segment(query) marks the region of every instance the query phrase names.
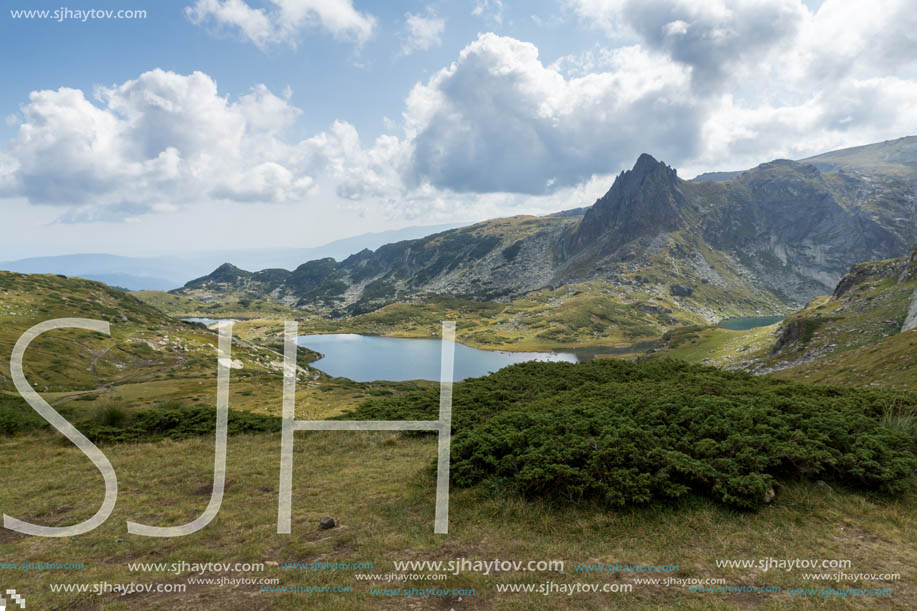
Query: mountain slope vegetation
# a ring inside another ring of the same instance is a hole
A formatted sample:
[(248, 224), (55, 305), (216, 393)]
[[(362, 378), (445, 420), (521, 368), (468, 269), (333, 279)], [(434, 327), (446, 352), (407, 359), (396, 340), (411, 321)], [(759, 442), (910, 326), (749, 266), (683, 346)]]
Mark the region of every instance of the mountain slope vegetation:
[(840, 281), (831, 295), (816, 298), (778, 324), (746, 331), (733, 331), (705, 326), (692, 326), (670, 331), (659, 342), (652, 356), (677, 358), (693, 362), (702, 362), (729, 368), (737, 368), (781, 378), (820, 383), (917, 389), (917, 360), (914, 356), (917, 339), (913, 313), (917, 311), (917, 250), (913, 250), (906, 257), (856, 264)]
[(641, 294), (667, 302), (661, 306), (712, 323), (723, 317), (774, 314), (797, 309), (816, 296), (830, 292), (848, 268), (857, 262), (903, 256), (917, 241), (915, 190), (917, 171), (909, 157), (914, 138), (823, 155), (804, 162), (778, 160), (716, 180), (682, 181), (674, 169), (644, 154), (631, 170), (619, 174), (608, 193), (588, 208), (561, 215), (499, 219), (358, 253), (340, 262), (328, 258), (304, 263), (292, 271), (277, 269), (249, 272), (228, 264), (174, 292), (207, 310), (238, 302), (272, 304), (323, 317), (358, 316), (397, 303), (431, 302), (444, 297), (508, 304), (535, 292), (572, 285), (597, 284), (637, 308), (647, 300), (630, 297)]
[[(673, 501), (694, 492), (739, 508), (758, 508), (773, 499), (773, 488), (782, 480), (798, 477), (836, 481), (890, 493), (900, 493), (913, 486), (917, 463), (917, 428), (891, 424), (903, 412), (908, 423), (917, 415), (917, 399), (913, 395), (807, 386), (670, 361), (635, 362), (596, 360), (585, 363), (522, 363), (458, 386), (453, 397), (452, 479), (460, 486), (481, 485), (530, 497), (575, 502), (590, 498), (611, 506)], [(351, 414), (356, 419), (405, 420), (435, 420), (439, 407), (438, 393), (433, 389), (401, 397), (370, 400)]]

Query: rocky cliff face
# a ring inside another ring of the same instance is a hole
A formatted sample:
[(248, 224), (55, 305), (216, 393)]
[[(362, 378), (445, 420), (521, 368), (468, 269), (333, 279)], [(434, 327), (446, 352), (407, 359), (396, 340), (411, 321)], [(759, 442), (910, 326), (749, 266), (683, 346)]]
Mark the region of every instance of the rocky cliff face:
[(579, 225), (567, 240), (567, 251), (574, 255), (587, 249), (598, 247), (607, 250), (641, 237), (676, 231), (685, 225), (686, 199), (680, 188), (682, 183), (677, 177), (676, 171), (647, 154), (643, 154), (638, 159), (633, 169), (619, 175), (609, 191), (588, 210)]
[(776, 161), (762, 165), (716, 187), (724, 192), (718, 195), (722, 204), (707, 215), (703, 224), (703, 238), (714, 248), (732, 253), (761, 280), (789, 303), (800, 304), (817, 295), (830, 292), (842, 275), (853, 263), (903, 254), (916, 236), (912, 228), (908, 241), (895, 235), (859, 208), (842, 204), (846, 194), (827, 181), (814, 166), (790, 161)]
[[(842, 277), (831, 296), (817, 298), (800, 311), (789, 316), (780, 326), (774, 346), (761, 371), (777, 371), (810, 363), (829, 357), (872, 346), (913, 328), (909, 323), (914, 307), (917, 279), (917, 249), (913, 249), (905, 257), (856, 264)], [(898, 367), (898, 363), (889, 362), (889, 367)]]
[(883, 166), (855, 165), (856, 154), (844, 153), (844, 167), (777, 160), (720, 180), (683, 181), (674, 169), (644, 153), (631, 170), (619, 174), (609, 191), (581, 216), (521, 217), (497, 220), (358, 253), (339, 263), (330, 258), (305, 263), (294, 271), (268, 270), (252, 274), (226, 264), (210, 275), (189, 283), (183, 291), (235, 291), (273, 298), (286, 304), (337, 315), (367, 312), (392, 302), (418, 300), (437, 295), (452, 295), (481, 300), (508, 300), (537, 289), (596, 279), (606, 281), (614, 291), (664, 296), (705, 318), (715, 320), (727, 305), (731, 312), (759, 313), (800, 306), (816, 295), (830, 293), (843, 274), (856, 262), (902, 256), (917, 240), (917, 225), (915, 221), (917, 168), (911, 177), (899, 163), (892, 174), (883, 174)]
[(644, 154), (632, 171), (622, 173), (606, 196), (596, 202), (566, 242), (567, 269), (561, 271), (569, 277), (583, 276), (585, 270), (603, 270), (611, 274), (627, 268), (651, 269), (660, 263), (652, 259), (660, 249), (668, 250), (667, 258), (683, 278), (679, 283), (688, 287), (706, 282), (747, 285), (752, 291), (771, 293), (788, 306), (799, 307), (813, 297), (830, 292), (841, 277), (855, 262), (899, 256), (917, 241), (913, 197), (896, 177), (862, 177), (843, 171), (822, 174), (814, 165), (785, 160), (767, 163), (723, 181), (682, 181), (669, 167)]

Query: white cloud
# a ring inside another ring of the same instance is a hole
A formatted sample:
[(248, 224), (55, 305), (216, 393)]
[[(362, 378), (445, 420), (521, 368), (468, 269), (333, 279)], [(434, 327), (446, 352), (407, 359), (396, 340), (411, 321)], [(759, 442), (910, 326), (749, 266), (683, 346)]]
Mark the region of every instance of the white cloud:
[[(650, 0), (638, 7), (642, 19), (660, 26), (655, 38), (633, 34), (629, 45), (594, 49), (544, 65), (534, 44), (488, 33), (467, 44), (452, 63), (410, 89), (399, 121), (386, 121), (386, 133), (364, 143), (355, 127), (342, 119), (307, 139), (289, 141), (301, 115), (286, 91), (279, 96), (260, 84), (241, 97), (230, 98), (204, 73), (181, 75), (156, 69), (122, 84), (99, 88), (92, 97), (74, 88), (33, 92), (17, 117), (17, 134), (0, 153), (0, 196), (21, 196), (33, 203), (60, 207), (65, 221), (128, 218), (172, 207), (239, 202), (311, 207), (436, 222), (588, 205), (610, 185), (611, 177), (646, 152), (679, 168), (681, 176), (717, 169), (741, 169), (778, 157), (800, 158), (823, 151), (917, 133), (917, 25), (905, 2), (878, 3), (860, 20), (851, 0), (827, 0), (816, 13), (797, 13), (793, 2), (717, 1), (689, 6), (680, 0)], [(620, 31), (642, 22), (625, 10), (629, 0), (577, 0), (580, 10), (613, 7), (612, 13), (592, 13), (592, 21)], [(754, 24), (783, 15), (792, 22), (786, 34), (748, 33)], [(748, 49), (739, 49), (737, 36), (752, 37)], [(691, 44), (675, 38), (698, 34)]]
[(219, 199), (228, 199), (243, 202), (286, 202), (292, 199), (302, 199), (312, 188), (314, 181), (311, 177), (307, 176), (298, 179), (285, 167), (275, 162), (265, 162), (245, 171), (241, 174), (231, 178), (215, 188), (212, 192), (213, 196)]
[(219, 29), (237, 30), (240, 35), (262, 49), (275, 44), (284, 44), (294, 47), (307, 29), (319, 27), (329, 32), (338, 39), (351, 40), (359, 44), (366, 42), (374, 31), (376, 20), (372, 15), (359, 12), (354, 8), (352, 0), (270, 0), (271, 10), (253, 8), (244, 0), (197, 0), (193, 6), (186, 7), (185, 13), (194, 24), (210, 24)]
[(676, 162), (691, 155), (698, 141), (699, 121), (689, 91), (687, 71), (675, 64), (650, 55), (633, 46), (612, 51), (608, 71), (569, 79), (555, 68), (541, 64), (535, 45), (486, 33), (462, 50), (457, 62), (439, 72), (428, 83), (416, 86), (409, 96), (405, 116), (406, 134), (413, 144), (412, 169), (414, 182), (428, 181), (439, 188), (478, 193), (500, 191), (537, 194), (580, 183), (594, 174), (611, 172), (635, 158), (642, 150), (652, 150)]
[(503, 21), (503, 17), (504, 5), (502, 0), (475, 0), (475, 4), (471, 13), (473, 16), (485, 18), (493, 22), (498, 25), (502, 25)]
[(867, 78), (880, 74), (891, 75), (907, 75), (911, 78), (917, 77), (917, 12), (909, 0), (885, 0), (870, 5), (868, 10), (864, 10), (864, 4), (855, 0), (826, 0), (819, 10), (806, 19), (797, 42), (789, 51), (787, 59), (804, 70), (799, 76), (806, 79), (811, 85), (834, 82), (848, 76)]
[(701, 2), (690, 0), (573, 0), (574, 8), (579, 15), (614, 35), (629, 31), (637, 35), (645, 47), (666, 53), (670, 58), (692, 68), (692, 75), (697, 85), (704, 88), (715, 87), (747, 61), (759, 62), (782, 42), (794, 37), (808, 13), (800, 0), (712, 0)]
[(198, 24), (210, 21), (217, 26), (230, 29), (237, 28), (243, 36), (262, 49), (275, 40), (274, 25), (263, 9), (253, 9), (243, 0), (197, 0), (196, 4), (185, 8), (185, 13), (193, 23)]
[(860, 80), (846, 80), (795, 105), (746, 104), (725, 96), (713, 106), (704, 126), (704, 149), (685, 169), (688, 176), (711, 168), (742, 169), (775, 158), (797, 159), (853, 145), (871, 143), (917, 133), (917, 82), (890, 77)]
[[(691, 95), (700, 111), (703, 138), (696, 156), (679, 161), (685, 175), (717, 168), (743, 168), (777, 157), (797, 158), (836, 148), (917, 133), (917, 119), (909, 97), (917, 81), (917, 14), (906, 0), (892, 0), (872, 4), (867, 11), (858, 0), (826, 0), (814, 13), (798, 0), (713, 0), (704, 3), (685, 0), (568, 0), (583, 22), (604, 29), (613, 43), (631, 35), (642, 47), (690, 69), (693, 85)], [(573, 74), (579, 67), (576, 58), (563, 58), (555, 63)], [(584, 58), (581, 63), (591, 70), (600, 63), (601, 54)]]
[(78, 90), (65, 88), (33, 92), (22, 110), (24, 119), (0, 160), (0, 188), (6, 194), (25, 196), (31, 203), (72, 208), (62, 220), (121, 218), (214, 199), (268, 202), (305, 201), (333, 150), (312, 139), (290, 145), (282, 137), (301, 112), (260, 84), (235, 101), (220, 95), (214, 80), (199, 71), (186, 76), (155, 69), (123, 84), (97, 89), (95, 103)]
[(12, 197), (20, 188), (18, 176), (18, 169), (19, 165), (15, 158), (0, 151), (0, 197)]
[(405, 56), (417, 51), (424, 51), (440, 45), (445, 26), (444, 19), (437, 17), (433, 10), (428, 8), (425, 16), (410, 13), (406, 13), (403, 39), (401, 53)]

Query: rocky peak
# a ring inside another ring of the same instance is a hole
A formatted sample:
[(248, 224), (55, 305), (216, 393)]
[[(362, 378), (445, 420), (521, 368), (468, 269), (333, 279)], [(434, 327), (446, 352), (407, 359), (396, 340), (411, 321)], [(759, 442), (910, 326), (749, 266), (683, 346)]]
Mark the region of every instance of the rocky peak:
[(217, 281), (231, 281), (243, 277), (251, 275), (252, 273), (237, 267), (228, 262), (223, 264), (211, 273), (211, 279)]
[(674, 177), (677, 173), (675, 169), (662, 162), (658, 161), (651, 155), (643, 152), (638, 158), (632, 170), (621, 173), (633, 176), (643, 178), (652, 173), (658, 170), (663, 171)]
[(227, 262), (221, 265), (209, 274), (186, 283), (185, 287), (191, 288), (210, 283), (218, 283), (233, 284), (241, 280), (252, 276), (252, 273), (241, 269)]
[(682, 211), (684, 200), (676, 170), (645, 153), (640, 156), (632, 169), (619, 174), (610, 190), (589, 209), (568, 243), (568, 251), (574, 254), (585, 249), (592, 243), (613, 238), (616, 243), (623, 243), (642, 236), (651, 236), (678, 229), (684, 222)]

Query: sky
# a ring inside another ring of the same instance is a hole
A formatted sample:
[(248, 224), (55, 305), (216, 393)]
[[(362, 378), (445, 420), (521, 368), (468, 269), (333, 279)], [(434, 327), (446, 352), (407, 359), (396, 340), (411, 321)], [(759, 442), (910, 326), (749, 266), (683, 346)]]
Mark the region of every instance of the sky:
[[(143, 255), (235, 248), (307, 247), (358, 234), (410, 226), (553, 212), (592, 204), (643, 151), (674, 167), (685, 179), (706, 171), (745, 169), (776, 158), (798, 159), (825, 151), (917, 134), (917, 14), (907, 0), (704, 0), (474, 0), (387, 2), (352, 0), (65, 0), (5, 0), (0, 19), (0, 259), (84, 252)], [(48, 11), (46, 18), (20, 11)]]

